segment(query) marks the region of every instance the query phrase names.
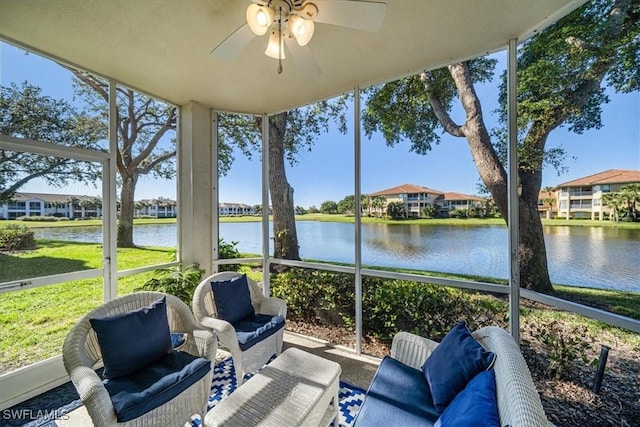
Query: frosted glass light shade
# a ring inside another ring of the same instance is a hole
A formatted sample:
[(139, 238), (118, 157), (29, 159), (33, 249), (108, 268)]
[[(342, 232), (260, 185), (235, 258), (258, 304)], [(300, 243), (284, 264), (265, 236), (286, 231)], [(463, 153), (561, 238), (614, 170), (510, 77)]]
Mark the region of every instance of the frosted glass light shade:
[(246, 12), (246, 17), (247, 23), (254, 34), (259, 35), (264, 35), (272, 24), (275, 17), (275, 11), (269, 7), (253, 3), (254, 4), (249, 5)]
[(309, 19), (305, 19), (297, 15), (292, 15), (290, 18), (290, 30), (296, 39), (297, 43), (301, 46), (304, 46), (309, 43), (309, 42), (313, 36), (315, 26), (313, 21)]
[(278, 58), (286, 59), (284, 48), (284, 34), (280, 39), (280, 45), (279, 42), (278, 32), (275, 31), (270, 34), (269, 38), (269, 42), (267, 47), (265, 51), (265, 55), (275, 59), (280, 59)]

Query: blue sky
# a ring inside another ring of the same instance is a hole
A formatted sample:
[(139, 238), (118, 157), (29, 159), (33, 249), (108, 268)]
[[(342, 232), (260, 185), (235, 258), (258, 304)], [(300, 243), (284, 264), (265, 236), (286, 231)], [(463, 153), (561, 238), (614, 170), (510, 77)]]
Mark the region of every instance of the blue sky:
[[(392, 148), (387, 147), (381, 135), (374, 135), (369, 139), (362, 135), (362, 193), (369, 193), (407, 183), (416, 184), (438, 190), (475, 194), (479, 177), (465, 139), (442, 135), (442, 142), (425, 156), (409, 152), (409, 142), (404, 142)], [(547, 148), (562, 147), (568, 152), (565, 164), (567, 172), (559, 176), (554, 169), (544, 169), (543, 186), (553, 186), (563, 182), (610, 169), (640, 169), (640, 93), (621, 95), (610, 93), (611, 102), (603, 106), (603, 127), (598, 130), (590, 130), (581, 135), (572, 134), (564, 129), (558, 129), (549, 136)], [(288, 178), (295, 191), (294, 196), (296, 205), (307, 207), (314, 205), (318, 207), (325, 200), (338, 201), (349, 194), (353, 194), (353, 132), (351, 128), (345, 136), (334, 129), (319, 137), (312, 151), (301, 153), (296, 166), (288, 168)], [(10, 45), (0, 42), (0, 84), (5, 85), (27, 81), (41, 87), (45, 95), (72, 101), (73, 95), (70, 73), (54, 63), (33, 54), (27, 55)], [(250, 162), (237, 152), (235, 164), (229, 174), (220, 181), (220, 201), (254, 204), (261, 204), (261, 192), (259, 155)], [(176, 198), (175, 182), (142, 177), (136, 191), (136, 199), (162, 197)], [(99, 195), (100, 188), (87, 187), (81, 184), (72, 184), (63, 188), (49, 188), (40, 181), (33, 181), (20, 191)], [(497, 121), (492, 111), (497, 107), (497, 88), (494, 83), (477, 87), (486, 121), (490, 126)], [(460, 123), (465, 117), (458, 109), (453, 115)], [(495, 55), (503, 65), (505, 52)], [(348, 122), (352, 128), (353, 119), (349, 118)]]

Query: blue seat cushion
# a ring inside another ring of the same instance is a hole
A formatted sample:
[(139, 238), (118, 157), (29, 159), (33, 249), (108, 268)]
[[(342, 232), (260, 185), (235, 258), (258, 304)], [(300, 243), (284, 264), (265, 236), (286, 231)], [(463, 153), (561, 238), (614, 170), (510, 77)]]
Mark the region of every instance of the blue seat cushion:
[(426, 360), (423, 366), (422, 370), (430, 389), (434, 405), (441, 415), (448, 405), (476, 374), (492, 367), (495, 360), (495, 354), (487, 351), (476, 341), (467, 327), (466, 322), (463, 321), (454, 326)]
[(181, 351), (174, 351), (161, 359), (132, 375), (105, 380), (104, 384), (111, 398), (116, 414), (118, 423), (132, 420), (170, 401), (205, 376), (211, 369), (210, 361), (192, 355)]
[(166, 306), (166, 296), (147, 306), (120, 314), (90, 319), (91, 326), (96, 333), (99, 346), (102, 354), (104, 366), (103, 377), (108, 378), (115, 378), (132, 374), (147, 365), (165, 356), (173, 351), (168, 322)]
[(375, 374), (363, 403), (355, 420), (355, 425), (368, 426), (376, 425), (385, 426), (432, 426), (439, 416), (433, 403), (429, 387), (421, 371), (413, 368), (386, 355), (382, 361)]
[(274, 316), (262, 314), (253, 314), (233, 324), (238, 340), (239, 345), (242, 351), (244, 351), (272, 335), (284, 327), (285, 321), (282, 316)]
[(216, 306), (217, 317), (230, 323), (233, 324), (254, 314), (255, 312), (252, 304), (246, 275), (245, 274), (223, 281), (211, 281), (214, 302)]
[(435, 424), (436, 427), (460, 426), (471, 427), (500, 427), (500, 422), (497, 405), (496, 393), (495, 374), (493, 369), (478, 373), (454, 399), (445, 410)]

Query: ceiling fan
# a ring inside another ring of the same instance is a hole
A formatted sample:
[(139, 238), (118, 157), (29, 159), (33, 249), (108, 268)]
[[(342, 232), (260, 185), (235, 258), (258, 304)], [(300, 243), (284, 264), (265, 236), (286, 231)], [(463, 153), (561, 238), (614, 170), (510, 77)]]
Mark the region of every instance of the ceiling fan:
[(211, 56), (215, 58), (229, 60), (234, 57), (257, 36), (269, 35), (265, 55), (278, 60), (278, 74), (282, 73), (282, 61), (289, 54), (297, 69), (307, 78), (319, 75), (320, 69), (308, 45), (314, 35), (315, 23), (331, 24), (361, 30), (375, 32), (381, 28), (386, 10), (386, 4), (381, 2), (352, 0), (254, 0), (246, 9), (246, 22), (213, 49)]

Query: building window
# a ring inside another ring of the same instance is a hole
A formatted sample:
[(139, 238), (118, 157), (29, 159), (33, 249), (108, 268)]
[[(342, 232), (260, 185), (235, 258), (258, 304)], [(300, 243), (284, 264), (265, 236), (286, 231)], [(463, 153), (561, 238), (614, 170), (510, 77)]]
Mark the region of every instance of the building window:
[(595, 198), (597, 199), (593, 199), (593, 206), (596, 207), (600, 206), (600, 199)]
[(32, 210), (39, 210), (40, 208), (40, 202), (29, 202), (29, 209)]
[(603, 193), (607, 193), (611, 192), (611, 190), (610, 185), (601, 185), (601, 190)]
[(567, 200), (561, 200), (560, 203), (560, 209), (564, 210), (567, 209)]

